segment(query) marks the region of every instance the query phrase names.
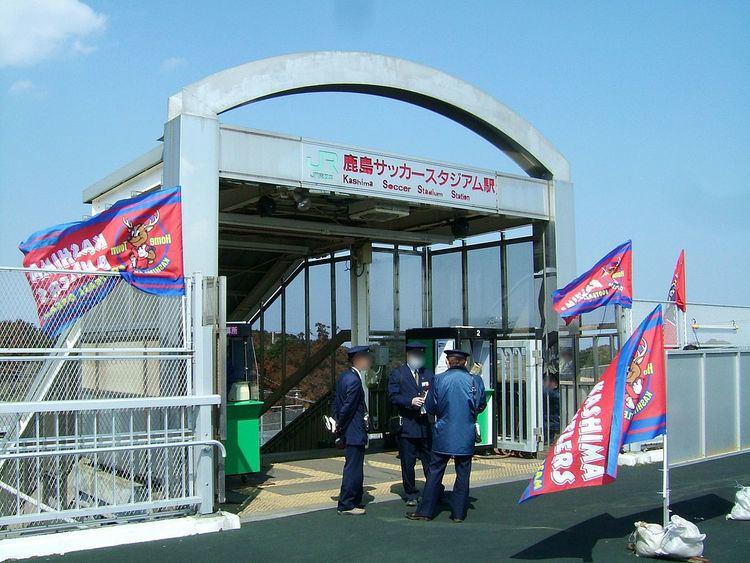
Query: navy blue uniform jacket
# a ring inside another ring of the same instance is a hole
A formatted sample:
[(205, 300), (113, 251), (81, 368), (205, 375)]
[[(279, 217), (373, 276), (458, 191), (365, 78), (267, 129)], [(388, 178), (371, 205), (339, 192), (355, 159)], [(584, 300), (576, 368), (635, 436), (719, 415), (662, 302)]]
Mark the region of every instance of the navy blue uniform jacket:
[(401, 436), (411, 438), (428, 438), (431, 434), (430, 424), (427, 415), (421, 414), (421, 409), (412, 405), (412, 399), (428, 390), (432, 385), (434, 375), (432, 371), (424, 368), (418, 370), (420, 383), (418, 387), (409, 366), (404, 364), (394, 369), (389, 376), (388, 387), (388, 395), (390, 402), (398, 408), (398, 412), (402, 419)]
[(363, 385), (359, 375), (353, 368), (349, 368), (338, 377), (335, 388), (335, 395), (332, 407), (332, 417), (336, 420), (338, 434), (343, 436), (347, 445), (366, 445), (368, 437), (365, 421), (366, 407)]
[(425, 404), (427, 412), (437, 417), (433, 428), (432, 450), (439, 454), (460, 456), (473, 455), (475, 440), (475, 424), (477, 415), (486, 408), (485, 388), (481, 377), (469, 373), (466, 369), (454, 368), (436, 376)]

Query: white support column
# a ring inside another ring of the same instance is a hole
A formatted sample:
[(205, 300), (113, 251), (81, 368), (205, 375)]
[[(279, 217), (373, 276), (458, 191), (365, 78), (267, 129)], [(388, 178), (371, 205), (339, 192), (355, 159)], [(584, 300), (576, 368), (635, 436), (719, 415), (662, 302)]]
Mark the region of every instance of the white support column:
[(368, 242), (352, 248), (351, 255), (350, 283), (351, 299), (351, 339), (352, 345), (368, 345), (370, 328), (370, 300), (369, 281), (370, 265), (372, 261), (372, 245)]
[[(193, 393), (199, 395), (214, 394), (214, 339), (213, 326), (204, 326), (203, 317), (204, 292), (203, 276), (218, 276), (218, 255), (219, 123), (217, 117), (182, 114), (165, 123), (162, 185), (167, 186), (181, 185), (182, 191), (184, 266), (186, 274), (194, 276), (192, 321), (194, 356), (193, 375)], [(194, 455), (194, 485), (196, 494), (203, 499), (198, 510), (202, 514), (214, 512), (214, 453), (212, 448), (202, 448)], [(214, 439), (211, 407), (199, 407), (195, 415), (194, 429), (197, 440)]]
[(166, 123), (164, 131), (163, 178), (162, 182), (165, 187), (180, 185), (182, 189), (183, 237), (185, 273), (201, 272), (205, 276), (218, 276), (218, 204), (219, 182), (219, 123), (217, 118), (182, 114)]
[(576, 259), (575, 205), (573, 183), (556, 180), (551, 183), (550, 206), (550, 212), (552, 216), (552, 231), (554, 235), (552, 239), (548, 244), (554, 249), (554, 259), (557, 287), (562, 287), (577, 276)]

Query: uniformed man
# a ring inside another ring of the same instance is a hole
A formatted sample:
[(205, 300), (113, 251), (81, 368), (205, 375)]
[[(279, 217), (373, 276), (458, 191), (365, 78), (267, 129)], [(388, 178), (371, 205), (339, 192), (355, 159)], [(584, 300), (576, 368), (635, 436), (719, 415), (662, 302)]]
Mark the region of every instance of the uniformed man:
[(393, 370), (389, 377), (388, 386), (388, 396), (391, 403), (397, 408), (400, 422), (398, 433), (399, 454), (404, 492), (407, 506), (416, 506), (419, 493), (415, 484), (415, 466), (418, 458), (421, 462), (425, 478), (429, 475), (429, 465), (431, 445), (431, 426), (424, 407), (425, 398), (429, 391), (434, 375), (432, 371), (424, 367), (425, 359), (425, 345), (418, 343), (406, 343), (406, 362)]
[(351, 515), (364, 515), (367, 511), (362, 507), (363, 487), (363, 469), (365, 450), (368, 438), (368, 417), (366, 399), (366, 386), (364, 378), (366, 371), (372, 367), (369, 346), (352, 346), (348, 351), (350, 367), (339, 376), (336, 382), (334, 399), (332, 407), (332, 416), (336, 423), (336, 434), (343, 442), (345, 453), (345, 461), (338, 503), (338, 514)]
[(451, 499), (451, 521), (458, 523), (466, 518), (469, 502), (469, 487), (472, 459), (476, 435), (475, 426), (477, 415), (486, 408), (485, 389), (480, 376), (470, 374), (466, 367), (469, 354), (460, 350), (445, 350), (449, 370), (436, 376), (425, 403), (426, 411), (436, 417), (433, 429), (431, 458), (428, 478), (423, 495), (416, 512), (407, 513), (407, 518), (415, 520), (430, 520), (434, 515), (441, 491), (443, 477), (448, 462), (453, 456), (456, 476)]

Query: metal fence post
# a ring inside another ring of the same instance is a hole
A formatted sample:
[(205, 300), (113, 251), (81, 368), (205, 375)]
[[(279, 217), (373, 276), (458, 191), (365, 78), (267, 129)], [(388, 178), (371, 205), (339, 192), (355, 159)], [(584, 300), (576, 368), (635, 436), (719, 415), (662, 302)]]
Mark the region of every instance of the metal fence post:
[[(194, 350), (193, 363), (193, 392), (197, 395), (210, 395), (213, 390), (213, 364), (212, 359), (213, 343), (213, 326), (204, 326), (203, 315), (205, 295), (204, 284), (204, 278), (201, 273), (196, 273), (192, 276), (194, 280), (192, 325)], [(202, 514), (207, 514), (213, 512), (214, 495), (213, 486), (214, 481), (213, 472), (214, 465), (213, 450), (207, 446), (199, 449), (196, 453), (194, 463), (195, 493), (201, 500), (198, 510)], [(194, 432), (197, 439), (201, 441), (211, 440), (213, 436), (211, 406), (199, 406), (194, 421), (195, 427)]]
[[(217, 390), (221, 398), (218, 420), (218, 440), (226, 442), (227, 400), (227, 376), (226, 369), (227, 363), (226, 354), (227, 338), (226, 315), (226, 277), (221, 275), (218, 279), (218, 309), (217, 313), (218, 327), (218, 342), (216, 371), (218, 375)], [(223, 457), (219, 456), (218, 460), (217, 483), (218, 500), (221, 504), (226, 501), (225, 490), (225, 462)]]

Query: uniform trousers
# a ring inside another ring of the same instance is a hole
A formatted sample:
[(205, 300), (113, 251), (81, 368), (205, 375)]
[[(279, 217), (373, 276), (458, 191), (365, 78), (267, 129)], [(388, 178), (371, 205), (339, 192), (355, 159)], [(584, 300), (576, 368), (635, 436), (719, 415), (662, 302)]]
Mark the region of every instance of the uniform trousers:
[(338, 502), (338, 510), (343, 511), (350, 510), (361, 505), (363, 496), (363, 485), (364, 477), (363, 468), (365, 453), (365, 445), (346, 445), (345, 450), (345, 461), (340, 492)]
[(429, 476), (419, 505), (416, 511), (417, 514), (431, 518), (433, 517), (443, 489), (442, 483), (445, 470), (449, 461), (453, 456), (456, 475), (451, 500), (451, 516), (455, 519), (466, 519), (469, 503), (469, 488), (472, 460), (472, 455), (454, 456), (432, 452), (429, 467)]

